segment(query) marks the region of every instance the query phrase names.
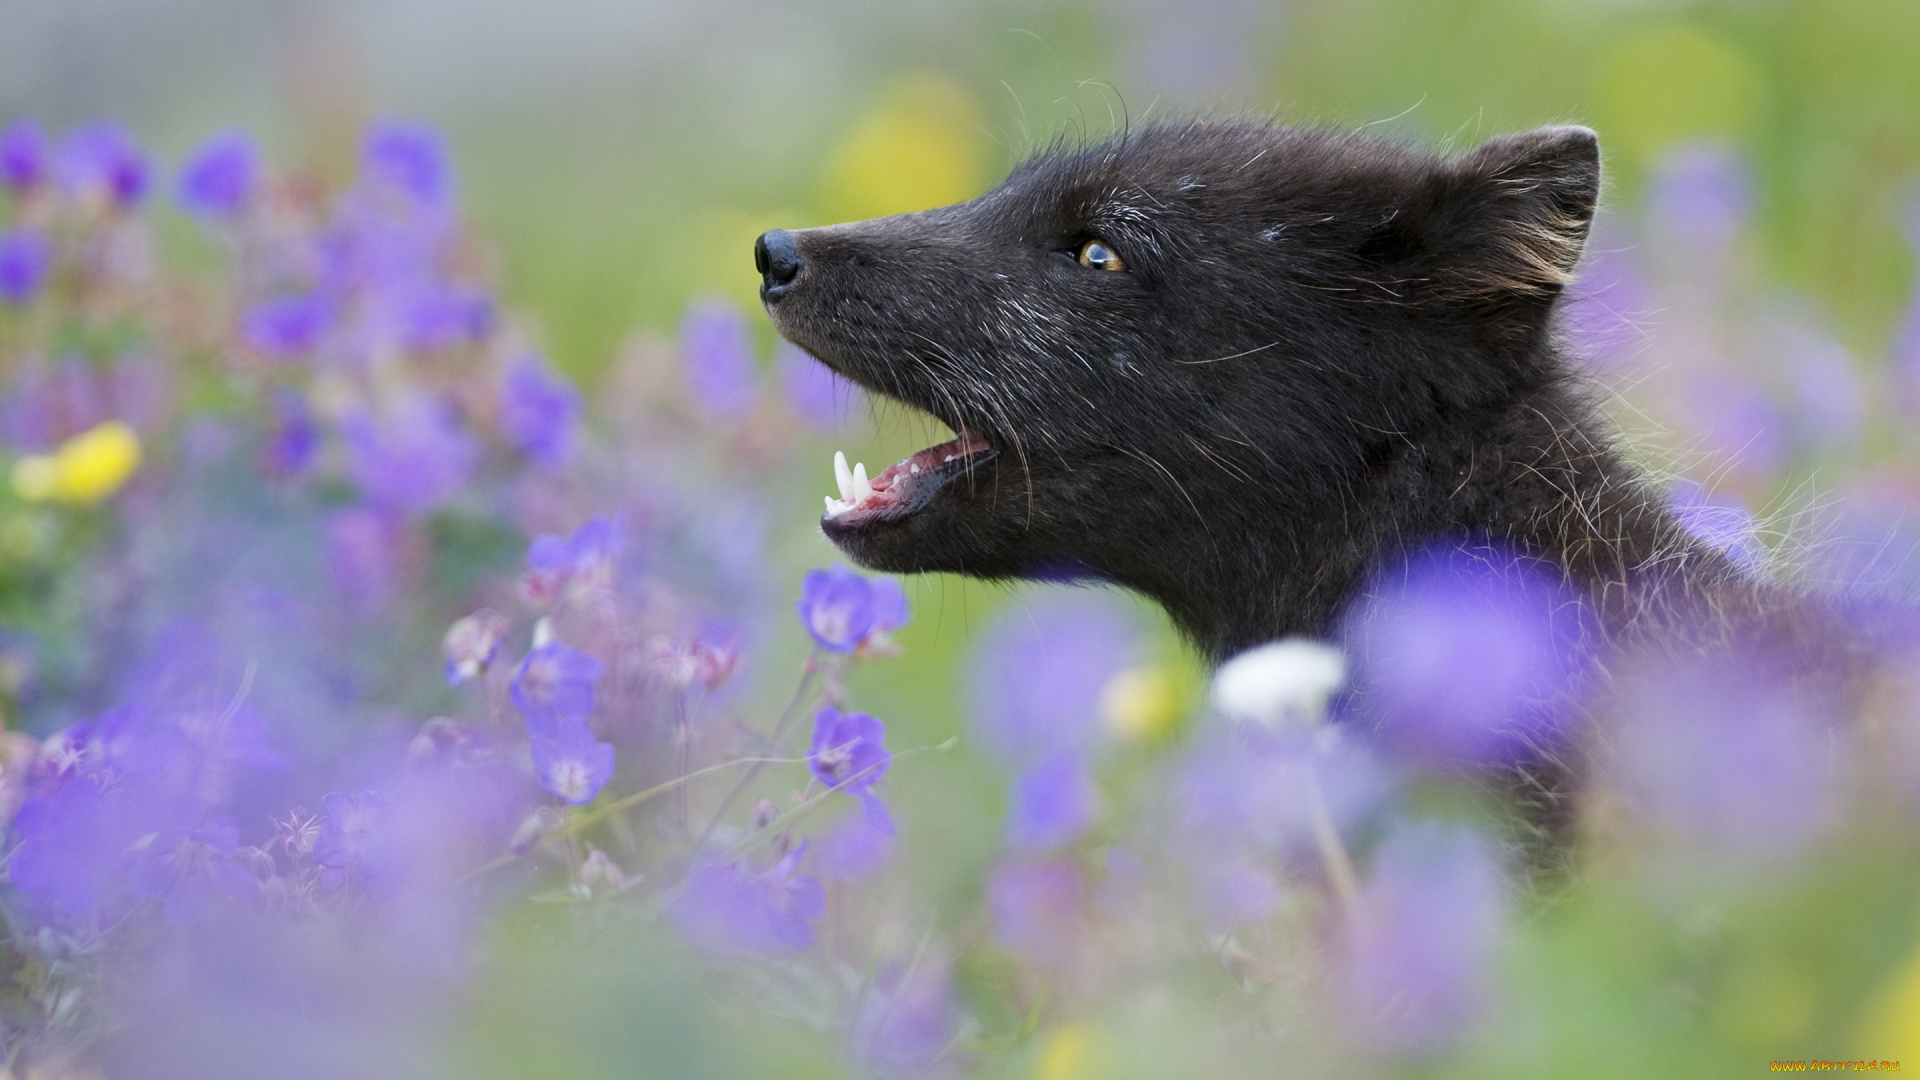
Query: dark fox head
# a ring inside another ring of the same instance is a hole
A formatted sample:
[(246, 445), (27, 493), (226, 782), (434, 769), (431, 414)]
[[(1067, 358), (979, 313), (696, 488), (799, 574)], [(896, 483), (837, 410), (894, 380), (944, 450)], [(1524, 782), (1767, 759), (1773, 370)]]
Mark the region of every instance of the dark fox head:
[(1493, 140), (1462, 156), (1439, 157), (1353, 135), (1252, 124), (1198, 124), (1151, 128), (1099, 146), (1041, 154), (974, 201), (924, 212), (761, 237), (756, 249), (765, 306), (783, 336), (865, 388), (932, 414), (959, 435), (873, 477), (846, 474), (821, 526), (852, 559), (877, 571), (1109, 579), (1155, 596), (1211, 652), (1285, 633), (1319, 631), (1382, 547), (1384, 530), (1456, 527), (1361, 521), (1403, 447), (1453, 439), (1463, 418), (1499, 411), (1562, 377), (1547, 337), (1550, 312), (1579, 255), (1595, 205), (1600, 170), (1595, 135), (1582, 127), (1555, 127)]

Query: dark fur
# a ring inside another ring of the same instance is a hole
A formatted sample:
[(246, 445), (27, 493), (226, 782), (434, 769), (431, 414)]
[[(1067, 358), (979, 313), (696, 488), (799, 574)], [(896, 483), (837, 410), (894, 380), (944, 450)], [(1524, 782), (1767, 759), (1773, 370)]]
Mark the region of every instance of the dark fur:
[[(1557, 567), (1590, 594), (1615, 635), (1754, 593), (1727, 559), (1690, 537), (1621, 454), (1555, 339), (1552, 315), (1585, 241), (1601, 178), (1596, 136), (1582, 127), (1553, 127), (1492, 140), (1461, 156), (1441, 157), (1351, 134), (1245, 123), (1153, 127), (1096, 147), (1040, 154), (990, 192), (962, 205), (796, 233), (801, 273), (768, 308), (780, 333), (861, 385), (983, 434), (999, 452), (904, 519), (825, 531), (854, 560), (878, 571), (1111, 580), (1154, 598), (1211, 658), (1287, 634), (1330, 634), (1344, 605), (1369, 576), (1436, 540), (1489, 537)], [(1103, 272), (1076, 264), (1072, 253), (1095, 236), (1119, 250), (1128, 272)]]

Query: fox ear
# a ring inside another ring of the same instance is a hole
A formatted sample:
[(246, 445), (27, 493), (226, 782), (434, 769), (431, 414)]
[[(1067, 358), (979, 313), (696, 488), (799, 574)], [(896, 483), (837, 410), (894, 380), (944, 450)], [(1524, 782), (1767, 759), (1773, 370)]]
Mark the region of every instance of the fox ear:
[(1435, 179), (1439, 189), (1430, 243), (1443, 264), (1438, 275), (1457, 290), (1481, 295), (1553, 298), (1567, 283), (1583, 249), (1597, 204), (1601, 172), (1597, 135), (1589, 128), (1564, 124), (1496, 138), (1444, 164)]

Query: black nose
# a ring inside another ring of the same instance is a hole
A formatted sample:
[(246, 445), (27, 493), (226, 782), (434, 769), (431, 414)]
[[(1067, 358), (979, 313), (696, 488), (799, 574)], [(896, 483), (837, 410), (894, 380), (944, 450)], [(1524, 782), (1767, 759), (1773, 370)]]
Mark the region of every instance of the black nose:
[(800, 272), (802, 264), (794, 234), (786, 230), (777, 229), (764, 232), (754, 243), (755, 268), (764, 276), (760, 294), (764, 302), (775, 302), (786, 293)]

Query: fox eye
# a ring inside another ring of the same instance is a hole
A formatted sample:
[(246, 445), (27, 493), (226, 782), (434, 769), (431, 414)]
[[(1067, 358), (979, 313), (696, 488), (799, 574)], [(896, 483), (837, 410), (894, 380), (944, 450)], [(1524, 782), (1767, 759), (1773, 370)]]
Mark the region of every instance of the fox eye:
[(1096, 270), (1125, 271), (1127, 266), (1117, 253), (1103, 242), (1097, 239), (1086, 241), (1078, 251), (1077, 260), (1082, 265)]

